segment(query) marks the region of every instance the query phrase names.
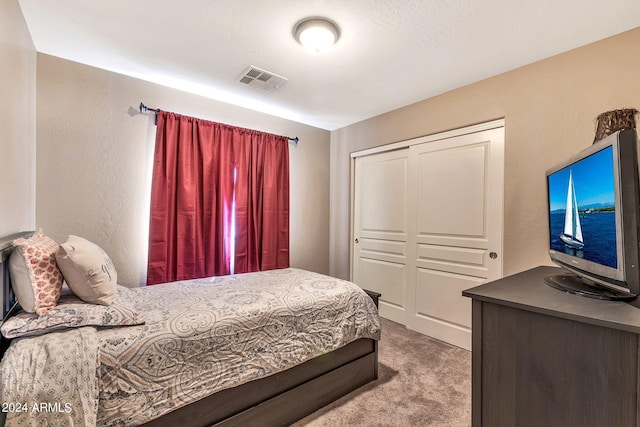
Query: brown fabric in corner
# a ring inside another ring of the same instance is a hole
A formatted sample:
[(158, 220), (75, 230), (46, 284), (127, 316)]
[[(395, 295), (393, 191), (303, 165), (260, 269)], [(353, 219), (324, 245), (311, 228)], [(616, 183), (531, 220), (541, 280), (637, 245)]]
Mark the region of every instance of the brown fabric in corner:
[(619, 109), (602, 113), (597, 118), (596, 130), (594, 143), (620, 130), (627, 129), (636, 129), (636, 122), (635, 118), (639, 111), (635, 109)]

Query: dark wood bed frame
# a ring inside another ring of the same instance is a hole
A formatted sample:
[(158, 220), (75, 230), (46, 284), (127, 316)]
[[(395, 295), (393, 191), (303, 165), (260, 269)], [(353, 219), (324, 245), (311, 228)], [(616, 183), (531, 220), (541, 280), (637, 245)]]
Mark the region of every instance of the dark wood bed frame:
[[(370, 339), (359, 339), (337, 350), (317, 357), (291, 369), (229, 389), (221, 391), (183, 407), (177, 409), (145, 424), (146, 427), (169, 426), (286, 426), (312, 413), (331, 402), (369, 382), (378, 378), (378, 352), (377, 341)], [(3, 320), (14, 300), (8, 269), (5, 262), (12, 249), (11, 242), (17, 238), (30, 236), (33, 232), (24, 232), (0, 239), (0, 278)], [(2, 339), (0, 356), (9, 345), (8, 340)]]

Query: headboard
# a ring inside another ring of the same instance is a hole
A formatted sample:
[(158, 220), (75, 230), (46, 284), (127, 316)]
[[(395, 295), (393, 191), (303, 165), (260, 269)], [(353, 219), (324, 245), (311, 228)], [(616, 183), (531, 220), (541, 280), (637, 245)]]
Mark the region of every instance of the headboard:
[(0, 238), (0, 300), (2, 303), (2, 320), (13, 306), (15, 302), (15, 297), (11, 285), (8, 264), (7, 260), (10, 254), (13, 250), (12, 242), (16, 239), (29, 237), (35, 232), (30, 231), (26, 232), (22, 232)]

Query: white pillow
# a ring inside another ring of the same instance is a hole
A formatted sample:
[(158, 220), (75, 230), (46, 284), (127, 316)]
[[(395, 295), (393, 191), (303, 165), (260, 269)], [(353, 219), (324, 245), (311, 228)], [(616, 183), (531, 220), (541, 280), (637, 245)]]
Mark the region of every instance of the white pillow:
[(65, 243), (62, 243), (56, 256), (56, 260), (67, 284), (74, 294), (86, 302), (103, 305), (110, 305), (113, 301), (116, 292), (117, 274), (115, 267), (108, 255), (97, 245), (85, 239), (71, 234)]
[(56, 264), (55, 255), (58, 249), (58, 244), (50, 238), (39, 231), (28, 238), (15, 239), (13, 243), (15, 247), (9, 259), (9, 268), (12, 285), (16, 298), (24, 311), (29, 312), (35, 312), (39, 315), (46, 314), (51, 308), (55, 307), (60, 295), (63, 280), (62, 275)]

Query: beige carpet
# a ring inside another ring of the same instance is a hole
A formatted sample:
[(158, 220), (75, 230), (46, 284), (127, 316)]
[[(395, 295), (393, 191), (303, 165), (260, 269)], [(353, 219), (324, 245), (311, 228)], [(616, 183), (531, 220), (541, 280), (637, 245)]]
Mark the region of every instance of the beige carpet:
[(295, 423), (294, 427), (345, 426), (435, 426), (448, 427), (471, 426), (471, 353), (459, 348), (411, 331), (396, 323), (382, 319), (382, 339), (379, 344), (379, 379), (362, 387)]

